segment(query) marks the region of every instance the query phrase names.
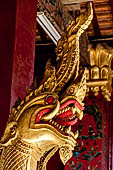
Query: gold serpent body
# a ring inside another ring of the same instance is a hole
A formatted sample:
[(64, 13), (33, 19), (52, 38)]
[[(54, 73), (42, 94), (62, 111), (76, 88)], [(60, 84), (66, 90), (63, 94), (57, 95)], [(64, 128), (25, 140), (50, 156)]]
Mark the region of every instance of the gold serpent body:
[[(28, 170), (28, 164), (30, 157), (32, 149), (33, 148), (29, 146), (29, 148), (27, 145), (23, 144), (22, 143), (21, 141), (17, 140), (15, 141), (14, 141), (12, 145), (10, 145), (5, 148), (4, 149), (2, 156), (2, 167), (1, 165), (0, 170)], [(32, 170), (33, 170), (32, 166), (31, 169)]]

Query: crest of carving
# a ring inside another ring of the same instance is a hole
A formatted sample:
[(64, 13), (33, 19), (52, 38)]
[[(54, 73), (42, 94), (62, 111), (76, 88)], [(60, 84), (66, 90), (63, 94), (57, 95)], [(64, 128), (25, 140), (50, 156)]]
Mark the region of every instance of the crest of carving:
[(22, 101), (18, 99), (9, 116), (9, 119), (7, 123), (6, 128), (0, 142), (0, 146), (2, 153), (0, 159), (0, 170), (22, 170), (35, 170), (38, 166), (38, 170), (45, 170), (47, 162), (53, 155), (58, 149), (59, 151), (60, 157), (64, 165), (72, 155), (72, 151), (76, 143), (76, 139), (78, 136), (78, 131), (72, 133), (71, 127), (77, 123), (78, 119), (82, 119), (84, 106), (83, 101), (86, 91), (86, 84), (85, 71), (79, 72), (79, 39), (81, 35), (85, 30), (91, 22), (93, 14), (91, 2), (90, 7), (87, 14), (83, 15), (78, 18), (76, 22), (74, 21), (69, 25), (59, 41), (56, 49), (57, 61), (57, 67), (51, 65), (51, 61), (50, 60), (47, 62), (44, 74), (44, 78), (41, 83), (40, 86), (32, 90)]
[(89, 47), (89, 52), (90, 62), (91, 68), (87, 69), (86, 73), (87, 77), (87, 91), (88, 93), (90, 89), (94, 94), (94, 95), (98, 95), (99, 91), (103, 94), (106, 99), (106, 100), (110, 101), (111, 94), (112, 90), (112, 82), (113, 72), (111, 68), (111, 63), (113, 56), (113, 49), (106, 44), (98, 44), (96, 47), (96, 49), (92, 48), (91, 44)]

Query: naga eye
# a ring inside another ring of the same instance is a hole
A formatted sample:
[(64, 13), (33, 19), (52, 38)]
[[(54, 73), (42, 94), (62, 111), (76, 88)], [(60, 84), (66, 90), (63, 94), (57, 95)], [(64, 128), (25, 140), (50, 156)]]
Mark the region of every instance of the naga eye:
[(74, 87), (71, 87), (69, 91), (72, 95), (73, 94), (75, 89)]
[(10, 128), (10, 132), (12, 135), (15, 134), (17, 126), (15, 124), (14, 126)]
[(50, 104), (54, 103), (55, 100), (53, 96), (48, 96), (46, 99), (46, 103)]

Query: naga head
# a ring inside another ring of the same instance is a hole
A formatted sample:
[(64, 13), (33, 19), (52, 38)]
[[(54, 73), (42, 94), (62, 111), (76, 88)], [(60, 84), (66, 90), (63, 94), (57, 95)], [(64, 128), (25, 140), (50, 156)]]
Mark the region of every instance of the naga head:
[(61, 159), (64, 164), (70, 159), (72, 155), (72, 151), (74, 148), (76, 144), (76, 140), (78, 136), (78, 130), (73, 131), (71, 130), (72, 126), (76, 124), (80, 118), (81, 119), (82, 119), (84, 107), (81, 99), (83, 99), (85, 95), (85, 86), (86, 88), (85, 79), (85, 73), (81, 74), (80, 79), (74, 80), (61, 96), (59, 97), (58, 93), (52, 92), (43, 92), (39, 93), (39, 89), (37, 89), (33, 91), (27, 96), (25, 98), (19, 105), (17, 108), (13, 108), (8, 121), (3, 137), (1, 138), (1, 142), (2, 146), (7, 146), (12, 144), (14, 140), (19, 139), (20, 139), (24, 142), (26, 142), (33, 145), (37, 145), (44, 152), (56, 147), (58, 149), (59, 147), (59, 151), (60, 157)]
[[(85, 74), (83, 74), (81, 81), (77, 83), (74, 81), (60, 97), (59, 97), (57, 93), (53, 92), (44, 92), (39, 94), (37, 89), (33, 91), (27, 96), (25, 98), (19, 105), (17, 108), (12, 108), (12, 112), (10, 115), (4, 134), (0, 141), (2, 145), (7, 147), (7, 146), (12, 144), (12, 142), (18, 138), (25, 142), (33, 144), (37, 144), (39, 148), (45, 151), (50, 149), (56, 147), (60, 149), (59, 153), (63, 163), (66, 163), (68, 159), (72, 156), (72, 150), (73, 150), (76, 143), (76, 139), (78, 136), (78, 131), (77, 129), (74, 133), (71, 129), (72, 126), (76, 124), (78, 120), (82, 118), (83, 114), (83, 104), (79, 97), (76, 96), (76, 94), (79, 96), (83, 95), (82, 98), (86, 94), (82, 91), (85, 86)], [(66, 152), (63, 159), (62, 152), (62, 150), (64, 147), (69, 149), (67, 149), (68, 156), (65, 157)], [(78, 92), (79, 90), (79, 95), (77, 94)]]
[(78, 121), (82, 119), (83, 115), (83, 100), (85, 96), (86, 90), (86, 80), (85, 71), (79, 71), (79, 58), (80, 60), (79, 51), (79, 38), (83, 31), (83, 25), (90, 24), (91, 20), (91, 16), (89, 21), (85, 19), (81, 26), (79, 21), (77, 27), (74, 21), (67, 29), (65, 33), (66, 36), (63, 35), (59, 41), (56, 51), (57, 57), (60, 58), (60, 62), (57, 68), (51, 65), (50, 59), (48, 62), (45, 69), (44, 78), (40, 86), (32, 90), (29, 95), (25, 96), (23, 100), (19, 102), (18, 106), (13, 107), (3, 136), (0, 141), (2, 146), (8, 147), (9, 145), (13, 145), (14, 141), (18, 139), (26, 143), (36, 146), (41, 150), (43, 154), (55, 148), (59, 149), (60, 157), (64, 165), (72, 155), (72, 151), (76, 144), (76, 140), (79, 134), (77, 129), (72, 130), (72, 127), (77, 124)]

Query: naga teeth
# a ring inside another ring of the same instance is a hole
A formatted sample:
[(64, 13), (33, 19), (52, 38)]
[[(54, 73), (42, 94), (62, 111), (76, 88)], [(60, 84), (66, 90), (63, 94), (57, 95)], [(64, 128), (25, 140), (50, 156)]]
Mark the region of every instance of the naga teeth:
[(57, 127), (61, 130), (63, 131), (64, 129), (64, 127), (60, 125), (56, 122), (53, 120), (49, 120), (49, 122)]
[(54, 122), (54, 125), (57, 125), (57, 122)]
[(59, 126), (60, 130), (62, 127), (60, 124)]
[(65, 110), (66, 111), (70, 110), (70, 107), (66, 107)]
[(56, 124), (57, 127), (59, 127), (59, 124)]
[(80, 113), (81, 111), (78, 107), (77, 109), (77, 113), (81, 114)]
[(68, 106), (62, 110), (61, 110), (56, 114), (58, 115), (67, 111), (70, 110), (70, 107)]
[(81, 112), (77, 114), (77, 116), (79, 119), (80, 121), (83, 117), (83, 111), (81, 111)]
[(74, 138), (77, 139), (79, 134), (79, 131), (77, 130), (74, 135)]
[(50, 123), (54, 124), (56, 122), (53, 121)]
[(74, 137), (74, 134), (71, 130), (70, 134)]
[(74, 115), (70, 118), (68, 119), (72, 120), (77, 116), (75, 115)]
[(71, 131), (70, 134), (75, 138), (73, 139), (77, 139), (79, 134), (78, 130), (74, 133)]
[(49, 120), (50, 123), (53, 124), (60, 129), (60, 130), (65, 132), (66, 133), (70, 134), (71, 135), (76, 139), (78, 138), (79, 133), (78, 129), (74, 134), (71, 130), (71, 126), (65, 127), (60, 125), (56, 122), (53, 120)]
[(77, 110), (76, 107), (71, 107), (71, 110), (73, 114), (75, 114)]
[[(75, 106), (71, 107), (68, 106), (58, 112), (56, 116), (60, 115), (60, 114), (65, 112), (69, 110), (71, 110), (74, 116), (77, 112), (79, 114), (77, 114), (79, 119), (81, 120), (83, 116), (83, 114), (81, 114), (81, 110), (74, 105)], [(79, 115), (80, 115), (80, 116), (79, 117)]]
[(71, 130), (70, 134), (75, 138), (73, 139), (77, 139), (79, 135), (79, 131), (77, 130), (74, 134)]
[(66, 133), (70, 134), (71, 130), (71, 126), (67, 127), (66, 126), (64, 130), (65, 132)]

